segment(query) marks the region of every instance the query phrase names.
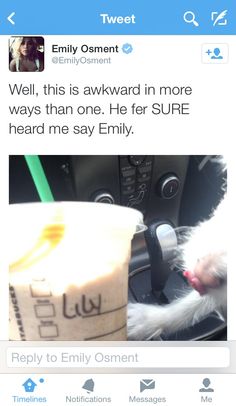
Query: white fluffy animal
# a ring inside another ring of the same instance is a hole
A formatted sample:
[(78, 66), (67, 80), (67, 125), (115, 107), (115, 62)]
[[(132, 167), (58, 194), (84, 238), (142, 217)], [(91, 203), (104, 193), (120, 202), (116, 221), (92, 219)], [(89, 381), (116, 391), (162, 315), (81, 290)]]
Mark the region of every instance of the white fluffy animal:
[(129, 339), (136, 340), (147, 340), (153, 338), (158, 338), (163, 332), (168, 334), (176, 332), (193, 325), (197, 322), (206, 317), (213, 311), (219, 311), (226, 319), (227, 303), (227, 227), (226, 223), (227, 213), (227, 197), (226, 193), (223, 199), (213, 213), (209, 220), (199, 223), (192, 231), (187, 241), (181, 248), (184, 274), (194, 289), (182, 297), (169, 304), (161, 306), (157, 305), (135, 304), (129, 304), (128, 311), (128, 331)]

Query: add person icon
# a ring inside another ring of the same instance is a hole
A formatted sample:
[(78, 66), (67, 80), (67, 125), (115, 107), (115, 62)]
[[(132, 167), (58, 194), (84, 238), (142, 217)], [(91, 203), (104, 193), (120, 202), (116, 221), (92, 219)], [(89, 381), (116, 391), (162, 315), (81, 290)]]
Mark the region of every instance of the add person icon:
[(220, 55), (220, 51), (221, 52), (219, 48), (215, 48), (213, 51), (214, 55), (210, 57), (212, 58), (210, 59), (223, 59), (223, 56)]
[(199, 392), (214, 392), (214, 389), (213, 389), (209, 387), (211, 383), (209, 378), (204, 378), (202, 382), (204, 387), (199, 389)]

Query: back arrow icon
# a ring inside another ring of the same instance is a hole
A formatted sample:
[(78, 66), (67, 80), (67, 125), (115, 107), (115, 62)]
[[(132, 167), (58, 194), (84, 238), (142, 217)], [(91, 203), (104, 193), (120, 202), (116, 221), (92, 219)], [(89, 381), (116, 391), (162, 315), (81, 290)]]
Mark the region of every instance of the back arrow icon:
[(12, 19), (12, 18), (15, 14), (15, 12), (12, 12), (7, 18), (8, 21), (13, 25), (15, 25), (15, 23)]

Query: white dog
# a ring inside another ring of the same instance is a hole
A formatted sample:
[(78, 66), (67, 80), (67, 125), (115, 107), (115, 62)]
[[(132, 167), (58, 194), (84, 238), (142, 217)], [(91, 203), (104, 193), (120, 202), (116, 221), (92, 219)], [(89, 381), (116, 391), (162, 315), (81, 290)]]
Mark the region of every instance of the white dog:
[(171, 334), (185, 328), (193, 325), (197, 322), (206, 317), (213, 311), (219, 311), (226, 319), (227, 303), (227, 236), (227, 226), (226, 222), (227, 214), (227, 197), (226, 193), (223, 199), (213, 213), (209, 220), (200, 223), (193, 229), (186, 243), (180, 248), (182, 257), (184, 274), (193, 288), (191, 292), (167, 305), (163, 305), (129, 304), (128, 311), (128, 334), (130, 339), (135, 340), (147, 340), (153, 338), (157, 338), (163, 333)]

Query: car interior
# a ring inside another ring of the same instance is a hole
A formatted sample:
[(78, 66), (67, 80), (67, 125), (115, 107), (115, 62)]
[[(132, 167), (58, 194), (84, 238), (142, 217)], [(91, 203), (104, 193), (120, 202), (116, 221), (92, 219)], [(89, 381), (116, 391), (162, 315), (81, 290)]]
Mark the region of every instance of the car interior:
[[(41, 155), (40, 159), (55, 200), (60, 201), (90, 201), (108, 204), (116, 204), (134, 208), (139, 210), (143, 213), (147, 231), (135, 235), (132, 244), (132, 253), (129, 272), (129, 301), (164, 305), (181, 296), (189, 287), (178, 266), (173, 266), (178, 243), (183, 237), (186, 227), (194, 227), (198, 222), (208, 218), (223, 196), (223, 187), (225, 183), (225, 176), (222, 172), (216, 156), (162, 155), (158, 156), (148, 155), (103, 155), (71, 156), (55, 155)], [(40, 201), (38, 194), (25, 160), (23, 156), (9, 156), (9, 204)], [(227, 324), (218, 313), (213, 313), (205, 319), (183, 331), (167, 336), (162, 335), (160, 340), (227, 340)]]

